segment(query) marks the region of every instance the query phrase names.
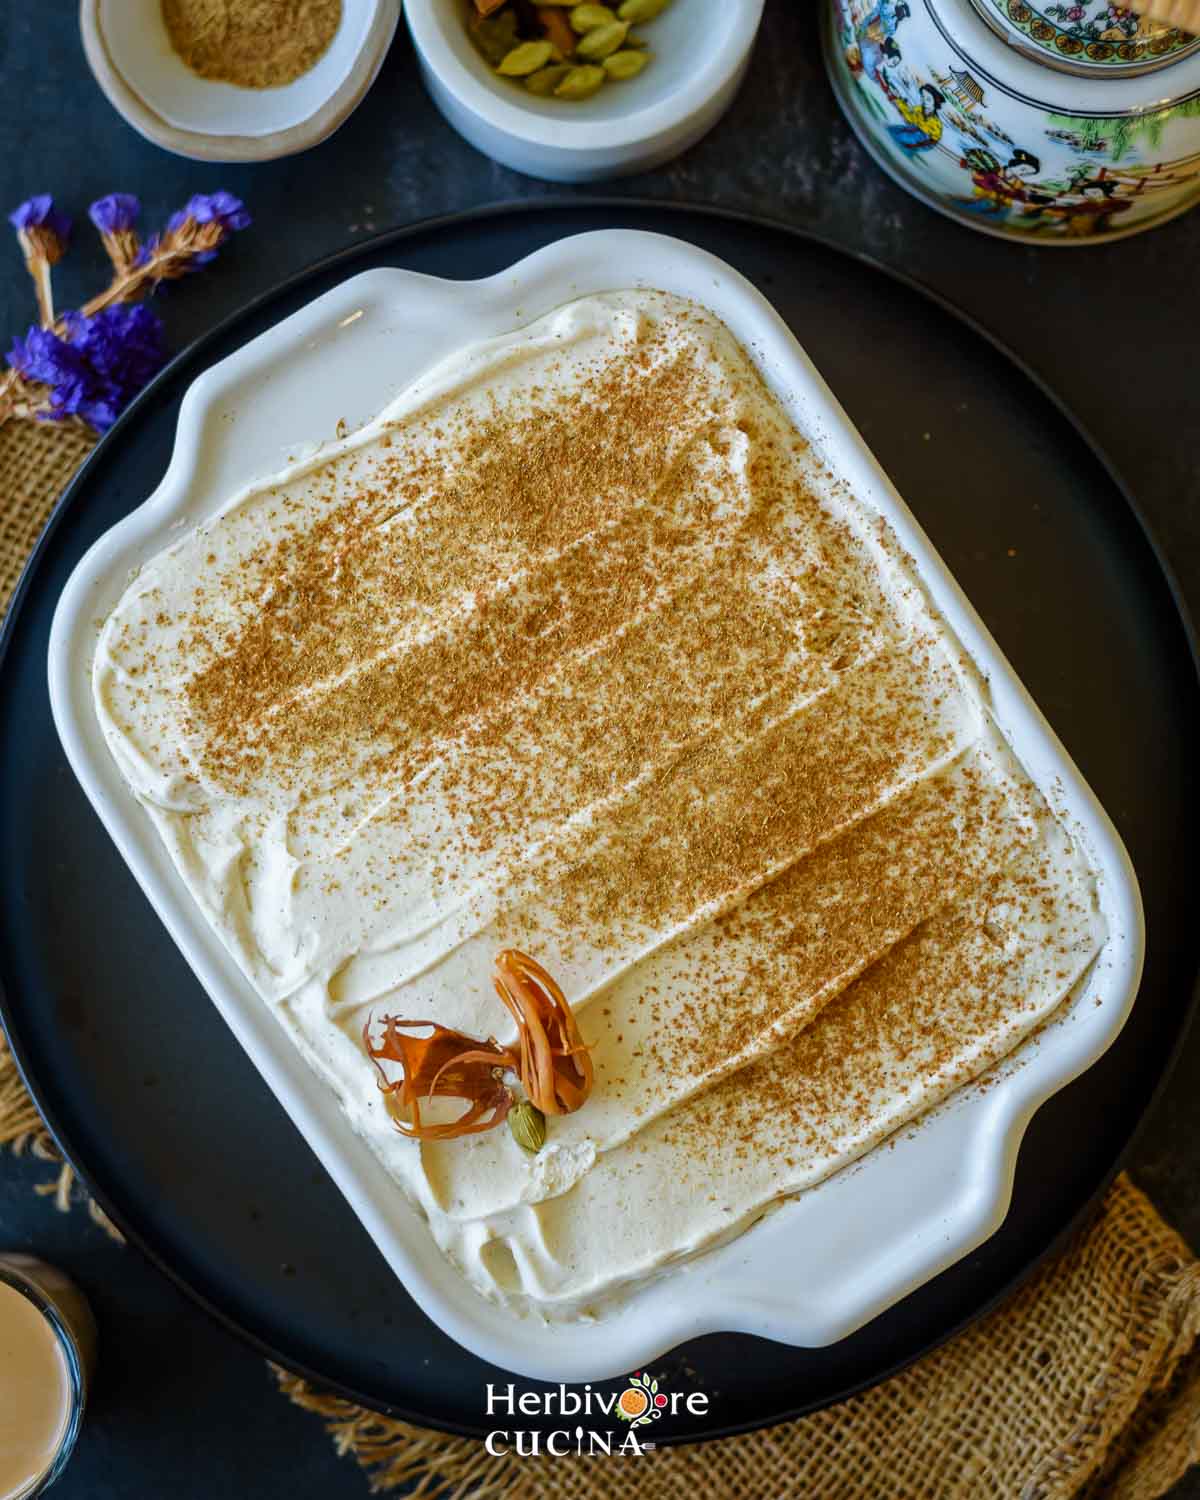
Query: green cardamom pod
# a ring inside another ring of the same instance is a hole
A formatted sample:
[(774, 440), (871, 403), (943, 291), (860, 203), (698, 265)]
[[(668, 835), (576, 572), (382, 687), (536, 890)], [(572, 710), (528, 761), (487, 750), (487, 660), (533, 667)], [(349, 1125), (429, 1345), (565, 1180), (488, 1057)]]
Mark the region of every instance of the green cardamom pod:
[(574, 31), (581, 34), (616, 21), (617, 17), (614, 11), (604, 4), (585, 3), (576, 5), (570, 12), (568, 19)]
[(546, 1140), (546, 1122), (544, 1114), (528, 1099), (521, 1101), (511, 1108), (508, 1114), (509, 1127), (513, 1137), (519, 1147), (530, 1154), (535, 1154), (541, 1150)]
[(554, 92), (558, 85), (571, 70), (571, 64), (554, 64), (543, 68), (524, 78), (524, 86), (532, 93), (539, 96), (547, 96)]
[(586, 99), (597, 92), (608, 78), (602, 66), (574, 66), (553, 91), (557, 97), (576, 100)]
[(666, 8), (671, 0), (622, 0), (617, 13), (620, 19), (631, 24), (637, 24), (653, 20)]
[(552, 44), (547, 41), (529, 41), (519, 45), (506, 54), (498, 66), (497, 71), (505, 76), (522, 77), (533, 74), (550, 62), (554, 52)]
[(624, 80), (636, 76), (645, 65), (648, 59), (648, 52), (636, 50), (622, 50), (611, 54), (603, 60), (603, 66), (609, 77), (615, 80)]
[(614, 21), (588, 31), (581, 37), (576, 49), (577, 55), (590, 61), (600, 61), (622, 47), (629, 29), (628, 22)]

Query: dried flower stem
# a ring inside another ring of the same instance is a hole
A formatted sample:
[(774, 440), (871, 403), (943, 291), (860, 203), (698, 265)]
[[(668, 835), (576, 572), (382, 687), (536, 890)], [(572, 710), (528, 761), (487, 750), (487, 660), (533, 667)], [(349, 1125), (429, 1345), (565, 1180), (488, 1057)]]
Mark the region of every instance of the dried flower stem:
[(53, 253), (53, 241), (50, 237), (22, 228), (17, 231), (18, 242), (23, 254), (26, 268), (33, 282), (40, 323), (43, 328), (50, 328), (54, 321), (54, 308), (51, 275), (51, 265), (56, 257)]
[(50, 328), (55, 320), (50, 264), (45, 258), (38, 256), (27, 257), (26, 263), (33, 280), (40, 324), (44, 328)]
[(133, 230), (118, 230), (101, 235), (103, 245), (117, 277), (125, 277), (133, 269), (140, 250), (140, 240)]
[(166, 233), (159, 242), (150, 246), (146, 259), (139, 265), (132, 265), (123, 273), (116, 276), (108, 288), (83, 305), (81, 312), (87, 317), (117, 303), (134, 300), (162, 281), (178, 279), (192, 269), (197, 256), (217, 250), (226, 235), (218, 222), (200, 224), (188, 217), (175, 231)]

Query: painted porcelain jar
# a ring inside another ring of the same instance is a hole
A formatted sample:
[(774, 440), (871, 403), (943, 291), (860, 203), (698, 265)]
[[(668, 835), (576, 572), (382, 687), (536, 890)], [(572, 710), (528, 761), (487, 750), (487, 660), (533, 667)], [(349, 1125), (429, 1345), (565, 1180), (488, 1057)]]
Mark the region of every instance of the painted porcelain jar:
[(1161, 223), (1200, 201), (1200, 39), (1099, 0), (826, 0), (825, 39), (828, 66), (840, 103), (865, 147), (900, 184), (937, 209), (988, 232), (1040, 244), (1081, 244), (1120, 237)]

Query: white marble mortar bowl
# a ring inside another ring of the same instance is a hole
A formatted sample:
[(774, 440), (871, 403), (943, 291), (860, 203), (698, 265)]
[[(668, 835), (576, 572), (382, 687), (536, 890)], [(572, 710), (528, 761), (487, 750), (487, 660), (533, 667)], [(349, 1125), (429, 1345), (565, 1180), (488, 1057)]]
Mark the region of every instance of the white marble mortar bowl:
[(469, 0), (405, 0), (405, 12), (428, 88), (443, 115), (474, 147), (505, 165), (532, 176), (563, 182), (592, 183), (655, 167), (683, 152), (714, 126), (731, 103), (744, 74), (762, 15), (763, 0), (675, 0), (658, 18), (638, 28), (654, 56), (637, 78), (606, 85), (589, 99), (577, 101), (535, 97), (514, 80), (496, 75), (468, 38)]
[(343, 0), (342, 21), (328, 50), (309, 71), (285, 86), (260, 89), (244, 88), (203, 78), (191, 71), (173, 49), (163, 19), (160, 0), (80, 0), (80, 28), (87, 60), (105, 96), (132, 127), (160, 147), (193, 159), (232, 163), (268, 160), (305, 150), (331, 135), (359, 104), (374, 80), (398, 24), (400, 0)]

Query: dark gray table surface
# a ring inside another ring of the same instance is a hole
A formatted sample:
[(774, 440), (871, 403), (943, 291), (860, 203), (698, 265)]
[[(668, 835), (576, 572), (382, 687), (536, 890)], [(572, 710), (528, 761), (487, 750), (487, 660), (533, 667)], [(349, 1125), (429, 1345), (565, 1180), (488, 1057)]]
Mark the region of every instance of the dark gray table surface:
[[(967, 310), (1024, 356), (1099, 438), (1140, 499), (1194, 612), (1200, 612), (1200, 392), (1195, 353), (1200, 332), (1200, 212), (1144, 236), (1106, 247), (1056, 253), (999, 243), (944, 221), (897, 190), (865, 157), (835, 109), (819, 61), (815, 4), (771, 0), (748, 80), (732, 111), (714, 133), (681, 160), (603, 191), (709, 203), (771, 215), (821, 233), (913, 274)], [(285, 275), (378, 229), (497, 200), (535, 198), (570, 191), (514, 175), (474, 152), (440, 119), (424, 92), (403, 27), (369, 97), (336, 137), (299, 160), (246, 167), (199, 165), (167, 155), (138, 137), (109, 107), (88, 73), (78, 38), (75, 0), (41, 0), (0, 10), (0, 209), (47, 190), (80, 219), (90, 200), (114, 189), (138, 193), (153, 223), (195, 192), (227, 188), (244, 197), (256, 219), (213, 269), (162, 303), (176, 348)], [(41, 1162), (0, 1158), (0, 1245), (29, 1247), (72, 1270), (91, 1293), (102, 1325), (103, 1359), (91, 1415), (73, 1463), (55, 1493), (65, 1500), (119, 1497), (362, 1496), (367, 1487), (352, 1462), (338, 1459), (316, 1420), (278, 1397), (261, 1359), (211, 1322), (134, 1252), (113, 1245), (80, 1209), (65, 1217), (31, 1188), (49, 1174)], [(1200, 1246), (1200, 1035), (1196, 1031), (1135, 1146), (1129, 1166), (1169, 1218)], [(61, 306), (73, 306), (101, 285), (107, 264), (87, 226), (55, 281)], [(0, 331), (17, 333), (32, 317), (30, 290), (13, 246), (0, 285)], [(1200, 1498), (1200, 1470), (1176, 1494)]]

